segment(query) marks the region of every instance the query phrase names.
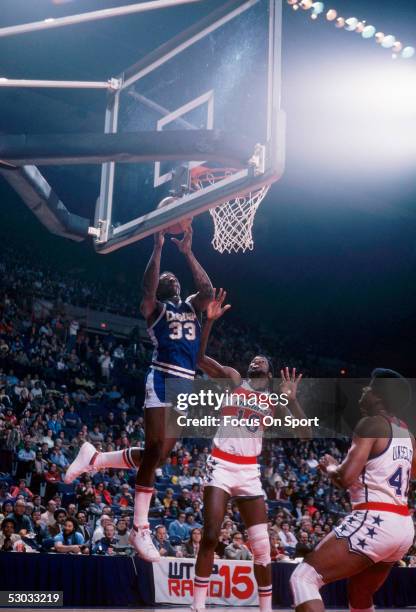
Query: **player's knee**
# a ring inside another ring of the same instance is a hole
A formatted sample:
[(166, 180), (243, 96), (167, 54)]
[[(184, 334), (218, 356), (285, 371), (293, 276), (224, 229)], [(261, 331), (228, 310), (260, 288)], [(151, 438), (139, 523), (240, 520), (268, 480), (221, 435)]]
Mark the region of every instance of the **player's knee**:
[(143, 456), (143, 460), (150, 463), (156, 467), (162, 462), (163, 458), (163, 441), (155, 439), (155, 440), (150, 442), (146, 444)]
[(290, 579), (290, 584), (294, 601), (296, 607), (308, 601), (315, 600), (321, 600), (319, 590), (324, 584), (322, 577), (312, 566), (305, 562), (303, 562), (297, 566)]
[(270, 542), (268, 533), (267, 524), (263, 523), (252, 526), (247, 529), (249, 541), (253, 555), (253, 560), (254, 564), (265, 566), (269, 565), (271, 563), (270, 548)]

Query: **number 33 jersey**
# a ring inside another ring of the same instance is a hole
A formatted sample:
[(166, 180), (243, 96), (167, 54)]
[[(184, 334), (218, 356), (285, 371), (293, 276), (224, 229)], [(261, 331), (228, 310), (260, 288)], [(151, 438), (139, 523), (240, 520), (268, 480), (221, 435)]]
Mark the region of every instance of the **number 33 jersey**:
[(169, 376), (179, 377), (189, 379), (194, 379), (197, 359), (200, 343), (201, 327), (200, 322), (192, 304), (192, 295), (184, 301), (180, 301), (176, 304), (170, 301), (164, 302), (160, 314), (152, 326), (147, 329), (154, 346), (151, 368), (164, 373)]
[(383, 453), (368, 460), (359, 478), (349, 490), (352, 504), (371, 502), (377, 502), (400, 505), (407, 505), (413, 454), (412, 442), (406, 424), (394, 418), (388, 418), (391, 429), (391, 436), (387, 446)]

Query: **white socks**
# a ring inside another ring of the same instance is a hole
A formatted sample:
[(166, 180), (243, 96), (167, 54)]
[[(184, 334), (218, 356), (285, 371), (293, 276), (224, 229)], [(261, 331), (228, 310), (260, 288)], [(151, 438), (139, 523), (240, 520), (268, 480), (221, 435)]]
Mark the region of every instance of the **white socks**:
[(105, 468), (109, 468), (128, 469), (137, 468), (134, 463), (131, 454), (132, 449), (129, 448), (121, 451), (105, 452), (97, 454), (95, 459), (92, 464), (96, 469)]
[(209, 578), (200, 577), (195, 575), (194, 580), (194, 588), (193, 609), (197, 610), (204, 609), (206, 604), (207, 593), (209, 584)]
[(271, 585), (260, 587), (262, 586), (258, 586), (259, 606), (261, 612), (271, 612), (272, 608), (272, 585)]
[(136, 485), (135, 488), (134, 516), (133, 520), (133, 524), (137, 527), (142, 527), (148, 525), (148, 516), (150, 505), (151, 499), (154, 491), (153, 487), (147, 487)]

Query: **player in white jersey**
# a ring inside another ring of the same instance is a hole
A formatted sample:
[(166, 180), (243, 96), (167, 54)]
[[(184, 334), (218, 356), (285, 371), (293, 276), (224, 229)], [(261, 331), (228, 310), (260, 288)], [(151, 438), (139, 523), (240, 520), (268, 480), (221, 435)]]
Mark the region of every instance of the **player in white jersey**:
[(363, 417), (356, 427), (350, 449), (344, 461), (340, 465), (331, 455), (325, 455), (321, 461), (321, 466), (335, 486), (349, 490), (353, 512), (343, 520), (297, 568), (291, 577), (291, 585), (297, 612), (322, 612), (324, 608), (319, 589), (325, 584), (348, 577), (348, 592), (350, 609), (354, 612), (374, 612), (373, 595), (385, 581), (393, 564), (402, 558), (413, 543), (414, 535), (414, 524), (407, 506), (410, 480), (416, 476), (416, 441), (405, 424), (393, 414), (408, 404), (410, 400), (410, 387), (405, 379), (392, 370), (377, 369), (373, 371), (369, 386), (364, 388), (359, 404)]
[[(227, 380), (232, 390), (234, 401), (222, 406), (220, 419), (228, 415), (240, 419), (242, 426), (224, 424), (219, 427), (213, 442), (212, 452), (207, 461), (207, 473), (204, 489), (204, 521), (203, 536), (196, 561), (195, 572), (193, 610), (204, 610), (215, 553), (228, 500), (235, 498), (243, 521), (247, 529), (249, 542), (253, 555), (255, 577), (258, 585), (260, 612), (270, 612), (272, 603), (272, 590), (270, 545), (267, 525), (268, 521), (257, 456), (261, 453), (263, 432), (262, 417), (273, 413), (268, 398), (272, 377), (271, 367), (267, 358), (261, 355), (255, 357), (248, 366), (247, 380), (243, 381), (241, 376), (234, 368), (223, 366), (205, 355), (208, 340), (212, 325), (230, 306), (223, 306), (226, 294), (221, 289), (216, 297), (207, 307), (207, 320), (202, 331), (200, 354), (198, 364), (211, 378)], [(290, 375), (288, 367), (282, 373), (282, 382), (279, 393), (289, 398), (289, 408), (282, 406), (276, 407), (283, 414), (290, 414), (299, 418), (305, 418), (305, 414), (297, 402), (296, 393), (301, 374), (297, 377), (294, 369)], [(310, 436), (310, 429), (301, 432), (305, 436)]]

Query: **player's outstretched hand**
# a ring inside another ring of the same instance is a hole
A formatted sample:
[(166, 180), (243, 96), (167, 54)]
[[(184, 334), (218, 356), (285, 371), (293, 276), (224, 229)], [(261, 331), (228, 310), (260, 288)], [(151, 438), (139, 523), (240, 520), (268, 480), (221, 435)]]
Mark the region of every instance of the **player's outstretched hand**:
[(290, 371), (288, 367), (281, 369), (281, 375), (282, 381), (280, 385), (280, 393), (286, 395), (290, 401), (294, 401), (297, 396), (297, 389), (300, 382), (302, 378), (303, 374), (296, 375), (296, 368), (294, 368)]
[(154, 242), (156, 247), (161, 248), (163, 247), (165, 238), (165, 231), (163, 230), (154, 234)]
[(186, 255), (190, 253), (192, 248), (192, 238), (193, 232), (191, 224), (184, 233), (183, 239), (179, 240), (173, 237), (171, 239), (176, 245), (180, 252)]
[(320, 459), (318, 468), (320, 469), (324, 472), (329, 472), (334, 469), (334, 467), (338, 466), (338, 462), (333, 456), (329, 454), (326, 454)]
[(218, 291), (214, 288), (214, 299), (208, 304), (206, 312), (208, 320), (215, 320), (221, 317), (225, 312), (231, 308), (231, 304), (223, 305), (227, 295), (226, 291), (221, 288)]

